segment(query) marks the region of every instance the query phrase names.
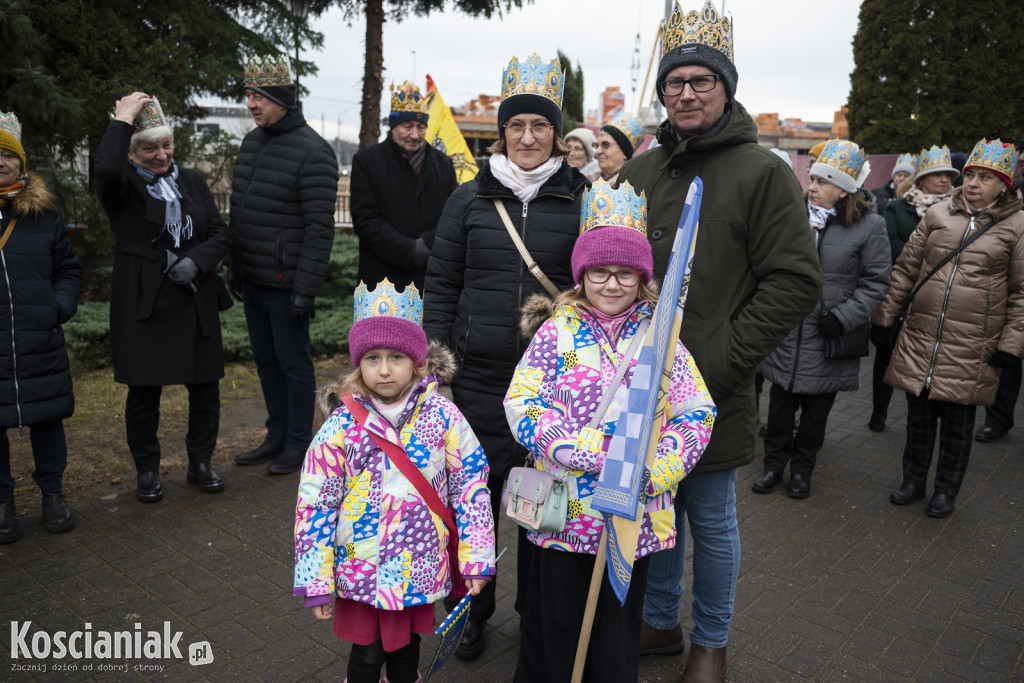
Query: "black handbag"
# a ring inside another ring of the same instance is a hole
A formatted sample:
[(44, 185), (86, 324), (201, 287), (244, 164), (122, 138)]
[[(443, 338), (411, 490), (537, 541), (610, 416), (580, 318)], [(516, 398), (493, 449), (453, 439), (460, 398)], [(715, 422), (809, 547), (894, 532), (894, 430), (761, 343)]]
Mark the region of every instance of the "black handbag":
[(865, 323), (843, 334), (833, 337), (825, 337), (825, 356), (830, 359), (847, 359), (867, 356), (869, 351), (869, 323)]

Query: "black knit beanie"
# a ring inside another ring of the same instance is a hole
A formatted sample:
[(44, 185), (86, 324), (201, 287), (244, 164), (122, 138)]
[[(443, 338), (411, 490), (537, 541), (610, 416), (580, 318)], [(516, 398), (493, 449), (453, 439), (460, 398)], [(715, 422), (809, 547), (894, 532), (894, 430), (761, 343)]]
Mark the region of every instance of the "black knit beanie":
[(505, 136), (504, 125), (511, 117), (521, 114), (533, 114), (545, 117), (554, 127), (558, 136), (562, 137), (563, 127), (563, 121), (561, 109), (551, 100), (543, 96), (531, 94), (518, 94), (501, 101), (498, 110), (498, 119), (499, 135), (503, 140)]
[[(720, 76), (724, 83), (728, 99), (730, 103), (734, 98), (738, 79), (738, 74), (735, 66), (725, 54), (715, 49), (699, 43), (691, 43), (678, 46), (662, 57), (658, 70), (657, 83), (663, 82), (671, 71), (678, 67), (693, 64), (705, 66)], [(659, 87), (658, 92), (659, 99), (664, 106), (664, 99)]]
[(613, 138), (624, 154), (626, 159), (631, 159), (634, 151), (631, 143), (624, 133), (619, 129), (610, 125), (605, 125), (599, 130), (608, 134)]
[(293, 110), (297, 108), (297, 88), (295, 84), (287, 84), (289, 85), (263, 86), (245, 85), (246, 90), (251, 90), (261, 95), (283, 107), (289, 110)]

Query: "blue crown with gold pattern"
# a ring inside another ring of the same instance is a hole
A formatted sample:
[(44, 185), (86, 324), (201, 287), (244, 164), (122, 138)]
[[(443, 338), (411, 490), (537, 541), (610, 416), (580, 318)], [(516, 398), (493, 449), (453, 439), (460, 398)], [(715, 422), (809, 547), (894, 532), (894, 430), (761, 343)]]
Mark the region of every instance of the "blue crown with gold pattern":
[(1004, 143), (998, 139), (991, 141), (981, 139), (975, 146), (964, 168), (970, 166), (986, 168), (1002, 176), (1007, 185), (1011, 183), (1017, 166), (1018, 154), (1014, 146), (1010, 143)]
[(557, 107), (561, 108), (564, 88), (564, 78), (560, 63), (556, 58), (545, 64), (535, 51), (522, 63), (514, 56), (503, 72), (502, 101), (517, 95), (529, 94), (541, 96), (553, 102)]
[(607, 126), (611, 126), (622, 132), (628, 140), (632, 147), (634, 153), (643, 142), (645, 135), (643, 126), (639, 120), (634, 116), (626, 112), (621, 112), (608, 121)]
[(396, 88), (393, 84), (390, 86), (391, 94), (391, 113), (418, 113), (424, 115), (428, 114), (429, 110), (429, 103), (422, 95), (418, 87), (410, 81), (406, 81)]
[(865, 162), (865, 154), (856, 144), (846, 140), (832, 139), (826, 145), (816, 162), (826, 164), (843, 172), (852, 178), (857, 178)]
[(599, 227), (623, 227), (633, 230), (646, 237), (647, 219), (647, 202), (645, 192), (641, 191), (638, 197), (629, 182), (625, 181), (613, 189), (605, 180), (598, 180), (584, 195), (581, 216), (580, 235)]
[(929, 150), (922, 149), (918, 157), (917, 170), (917, 177), (938, 172), (947, 172), (952, 173), (954, 178), (960, 173), (952, 166), (950, 150), (946, 145), (940, 146), (933, 145)]
[(901, 154), (897, 157), (896, 162), (897, 165), (904, 164), (908, 165), (916, 169), (918, 159), (917, 155), (910, 153), (904, 153), (906, 154)]
[(370, 292), (362, 281), (354, 293), (354, 322), (376, 317), (390, 317), (404, 319), (418, 326), (422, 325), (423, 303), (419, 291), (413, 284), (409, 284), (401, 293), (397, 292), (394, 286), (388, 279), (384, 279)]
[(674, 8), (667, 23), (664, 41), (664, 53), (668, 53), (677, 47), (689, 44), (701, 44), (719, 51), (725, 55), (731, 62), (735, 62), (733, 46), (733, 26), (729, 18), (721, 15), (710, 0), (706, 0), (701, 11), (692, 10), (684, 14), (678, 3), (674, 3)]

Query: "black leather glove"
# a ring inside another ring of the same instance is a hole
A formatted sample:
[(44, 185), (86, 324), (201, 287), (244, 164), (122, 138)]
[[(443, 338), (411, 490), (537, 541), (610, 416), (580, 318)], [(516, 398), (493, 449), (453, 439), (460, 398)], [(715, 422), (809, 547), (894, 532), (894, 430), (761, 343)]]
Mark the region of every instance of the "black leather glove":
[(240, 302), (244, 301), (244, 293), (241, 279), (237, 277), (232, 268), (227, 268), (226, 283), (229, 292), (236, 300)]
[(412, 260), (412, 266), (417, 269), (425, 267), (429, 258), (430, 252), (424, 241), (420, 238), (415, 241), (414, 252)]
[(1011, 367), (1020, 361), (1017, 357), (1003, 351), (997, 350), (993, 354), (988, 360), (987, 363), (992, 366), (1002, 368)]
[(190, 285), (197, 276), (199, 272), (198, 267), (190, 257), (186, 256), (179, 259), (168, 269), (167, 274), (168, 278), (176, 284), (184, 286)]
[(830, 312), (822, 317), (819, 322), (819, 330), (823, 336), (831, 338), (840, 336), (843, 331), (842, 325), (835, 315)]
[(293, 293), (290, 300), (290, 314), (295, 318), (301, 321), (310, 320), (315, 318), (315, 298), (295, 293)]
[(869, 339), (876, 347), (883, 348), (887, 348), (892, 329), (893, 328), (875, 325), (870, 325)]

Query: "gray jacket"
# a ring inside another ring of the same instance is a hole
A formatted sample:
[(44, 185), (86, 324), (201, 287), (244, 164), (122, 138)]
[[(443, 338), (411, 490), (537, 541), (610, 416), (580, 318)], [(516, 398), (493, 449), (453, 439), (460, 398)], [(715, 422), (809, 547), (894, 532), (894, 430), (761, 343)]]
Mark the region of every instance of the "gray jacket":
[(760, 371), (768, 380), (795, 394), (814, 394), (857, 390), (860, 359), (829, 359), (825, 357), (825, 339), (819, 331), (819, 321), (826, 312), (832, 312), (839, 319), (845, 333), (867, 322), (888, 291), (891, 275), (891, 257), (884, 219), (871, 211), (846, 228), (837, 221), (830, 221), (823, 230), (818, 243), (819, 256), (824, 274), (822, 296), (815, 308), (762, 363)]

